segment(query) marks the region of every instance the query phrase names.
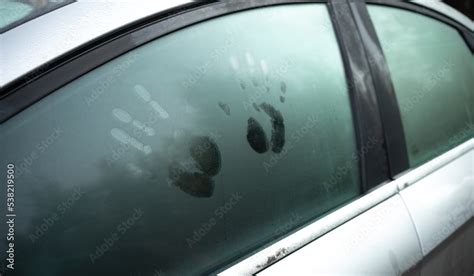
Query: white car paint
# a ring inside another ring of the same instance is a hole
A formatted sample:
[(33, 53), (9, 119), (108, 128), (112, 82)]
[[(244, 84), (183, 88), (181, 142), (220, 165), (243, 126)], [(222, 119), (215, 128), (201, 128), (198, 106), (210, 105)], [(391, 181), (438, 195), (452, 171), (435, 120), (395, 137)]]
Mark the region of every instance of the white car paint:
[(469, 219), (473, 217), (472, 210), (473, 203), (472, 196), (472, 191), (474, 186), (473, 175), (473, 162), (474, 152), (471, 139), (471, 150), (460, 156), (452, 162), (422, 179), (415, 184), (401, 191), (401, 195), (407, 206), (412, 216), (419, 235), (424, 256), (429, 254), (433, 249), (450, 236), (453, 232), (464, 224)]
[(299, 275), (398, 275), (402, 272), (407, 270), (422, 258), (422, 253), (418, 243), (417, 235), (412, 223), (409, 213), (399, 195), (395, 195), (385, 201), (306, 246), (265, 270), (257, 274), (262, 276), (273, 275), (294, 275), (295, 271)]
[(148, 16), (193, 1), (185, 0), (170, 0), (148, 1), (144, 0), (126, 1), (101, 1), (79, 0), (27, 22), (0, 35), (0, 64), (9, 70), (2, 70), (0, 76), (0, 88), (12, 81), (59, 56), (68, 52), (94, 39), (133, 22)]

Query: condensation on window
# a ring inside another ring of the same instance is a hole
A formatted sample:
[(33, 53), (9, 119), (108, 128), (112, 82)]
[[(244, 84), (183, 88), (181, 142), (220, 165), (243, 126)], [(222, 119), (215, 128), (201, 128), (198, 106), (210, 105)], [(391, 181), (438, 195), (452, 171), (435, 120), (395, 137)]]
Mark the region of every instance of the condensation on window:
[(192, 275), (210, 272), (284, 235), (355, 197), (359, 192), (358, 162), (349, 100), (340, 53), (325, 4), (298, 4), (251, 10), (213, 19), (170, 34), (115, 59), (63, 87), (0, 126), (3, 161), (14, 162), (17, 168), (17, 233), (18, 271), (22, 275)]

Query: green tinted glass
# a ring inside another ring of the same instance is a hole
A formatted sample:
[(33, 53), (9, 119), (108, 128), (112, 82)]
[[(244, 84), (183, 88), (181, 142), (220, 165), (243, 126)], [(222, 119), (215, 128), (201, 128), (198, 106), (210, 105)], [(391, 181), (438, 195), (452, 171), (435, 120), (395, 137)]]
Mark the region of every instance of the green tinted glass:
[(457, 30), (437, 20), (411, 12), (393, 8), (374, 6), (369, 6), (369, 10), (387, 60), (401, 112), (408, 149), (410, 165), (414, 167), (425, 162), (472, 137), (474, 132), (474, 127), (472, 123), (474, 113), (474, 59), (467, 45)]
[(15, 163), (17, 168), (17, 231), (18, 270), (25, 275), (161, 275), (194, 275), (211, 271), (281, 236), (358, 195), (359, 177), (354, 132), (342, 61), (326, 7), (322, 4), (301, 4), (257, 9), (220, 17), (176, 32), (151, 42), (108, 63), (70, 83), (0, 126), (3, 161)]
[(4, 28), (6, 26), (25, 17), (31, 13), (33, 9), (30, 5), (18, 1), (6, 0), (2, 0), (0, 3), (0, 28)]

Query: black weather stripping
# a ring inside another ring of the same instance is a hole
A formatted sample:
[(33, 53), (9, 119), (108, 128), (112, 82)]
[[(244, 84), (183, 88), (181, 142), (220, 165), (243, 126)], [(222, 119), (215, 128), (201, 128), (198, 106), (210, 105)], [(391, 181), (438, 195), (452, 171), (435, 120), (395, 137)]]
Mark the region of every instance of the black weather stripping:
[(390, 174), (392, 178), (396, 175), (408, 169), (409, 164), (405, 138), (398, 102), (397, 101), (387, 63), (366, 6), (364, 2), (350, 2), (351, 10), (358, 28), (363, 43), (365, 47), (369, 66), (372, 76), (379, 106), (380, 114), (383, 124), (384, 135), (389, 159), (389, 164)]
[(376, 93), (363, 42), (359, 34), (356, 23), (353, 18), (349, 2), (342, 0), (329, 1), (329, 10), (340, 47), (345, 68), (355, 127), (358, 150), (356, 157), (360, 164), (360, 168), (362, 188), (363, 193), (383, 182), (389, 179), (388, 172), (388, 163), (384, 135)]

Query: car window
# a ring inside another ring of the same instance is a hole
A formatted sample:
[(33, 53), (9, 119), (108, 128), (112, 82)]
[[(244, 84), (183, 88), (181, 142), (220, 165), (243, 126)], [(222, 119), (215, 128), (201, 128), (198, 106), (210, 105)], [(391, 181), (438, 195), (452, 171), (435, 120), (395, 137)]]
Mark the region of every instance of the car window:
[(474, 132), (473, 120), (474, 110), (474, 61), (473, 56), (464, 40), (456, 29), (432, 18), (401, 9), (369, 5), (368, 8), (387, 61), (400, 108), (408, 150), (410, 166), (414, 167), (423, 163), (465, 141), (472, 137)]
[(250, 252), (359, 195), (360, 185), (355, 135), (343, 65), (326, 4), (298, 4), (256, 9), (215, 18), (164, 36), (115, 59), (66, 85), (1, 125), (2, 162), (14, 163), (16, 177), (16, 248), (18, 256), (17, 271), (27, 275), (151, 275), (156, 272), (171, 275), (192, 275), (209, 272)]

